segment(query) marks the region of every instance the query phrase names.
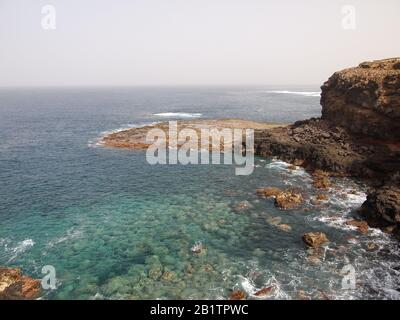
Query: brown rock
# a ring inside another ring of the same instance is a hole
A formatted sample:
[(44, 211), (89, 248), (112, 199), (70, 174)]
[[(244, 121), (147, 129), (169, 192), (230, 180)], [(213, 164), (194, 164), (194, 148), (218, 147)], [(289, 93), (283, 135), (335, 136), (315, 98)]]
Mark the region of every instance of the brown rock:
[(176, 275), (175, 272), (171, 271), (165, 271), (162, 276), (162, 280), (168, 281), (172, 281), (176, 279)]
[(320, 232), (310, 232), (304, 234), (302, 239), (308, 246), (313, 247), (318, 247), (330, 241), (328, 239), (327, 237), (324, 233)]
[(383, 229), (384, 232), (389, 234), (393, 234), (396, 230), (399, 227), (396, 225), (390, 225), (384, 228)]
[(261, 289), (254, 294), (254, 296), (260, 297), (264, 297), (269, 295), (275, 290), (275, 286), (268, 286), (270, 287), (266, 287)]
[(300, 205), (303, 201), (302, 195), (292, 190), (286, 190), (276, 195), (275, 200), (275, 205), (283, 209), (294, 209), (300, 206)]
[(278, 188), (273, 187), (269, 187), (269, 188), (258, 189), (257, 192), (258, 195), (267, 197), (274, 197), (279, 194), (279, 193), (283, 191)]
[(367, 244), (367, 250), (370, 251), (375, 251), (379, 249), (379, 246), (376, 244), (372, 242), (371, 242)]
[(377, 138), (384, 139), (399, 139), (400, 135), (400, 124), (398, 120), (400, 116), (400, 96), (398, 95), (400, 91), (400, 70), (395, 67), (400, 62), (400, 58), (395, 58), (362, 63), (358, 67), (346, 69), (335, 73), (322, 87), (321, 101), (322, 107), (322, 118), (327, 120), (336, 125), (344, 127), (353, 133), (366, 135)]
[(240, 290), (235, 290), (237, 291), (233, 291), (229, 297), (229, 300), (246, 300), (247, 296), (246, 293)]
[(325, 194), (319, 194), (316, 196), (316, 200), (321, 201), (325, 201), (329, 200), (329, 196)]
[(350, 221), (346, 221), (346, 223), (347, 225), (356, 227), (358, 231), (364, 234), (368, 233), (369, 227), (367, 222), (366, 221), (352, 220), (348, 220)]
[(393, 184), (389, 184), (377, 189), (373, 190), (368, 194), (367, 199), (362, 206), (362, 213), (368, 220), (380, 220), (383, 226), (385, 227), (389, 225), (400, 225), (400, 186)]
[(0, 267), (0, 300), (29, 300), (38, 298), (41, 292), (41, 285), (40, 281), (23, 275), (20, 269), (14, 268), (10, 268)]

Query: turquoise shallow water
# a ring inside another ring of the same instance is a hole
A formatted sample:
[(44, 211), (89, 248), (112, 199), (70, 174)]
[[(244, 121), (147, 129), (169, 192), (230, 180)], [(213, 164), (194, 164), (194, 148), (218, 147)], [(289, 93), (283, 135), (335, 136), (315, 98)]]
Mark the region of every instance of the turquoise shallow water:
[[(130, 125), (163, 120), (152, 114), (163, 112), (199, 113), (208, 118), (237, 117), (263, 120), (288, 122), (301, 118), (319, 114), (318, 97), (267, 93), (263, 89), (180, 89), (136, 90), (122, 89), (115, 91), (66, 89), (61, 91), (9, 90), (0, 94), (1, 114), (0, 176), (1, 182), (0, 265), (19, 266), (33, 276), (42, 277), (41, 267), (52, 264), (57, 270), (57, 290), (46, 291), (43, 298), (50, 299), (155, 299), (227, 298), (233, 289), (245, 290), (250, 298), (259, 289), (273, 284), (276, 288), (267, 299), (292, 299), (303, 295), (313, 298), (322, 298), (325, 294), (331, 298), (399, 298), (399, 264), (397, 243), (376, 230), (364, 236), (344, 225), (365, 198), (364, 187), (348, 180), (336, 180), (335, 188), (329, 191), (330, 200), (321, 207), (312, 205), (310, 201), (319, 191), (312, 188), (310, 177), (301, 169), (289, 170), (287, 164), (273, 159), (256, 158), (255, 172), (249, 176), (235, 176), (234, 167), (222, 165), (186, 166), (149, 166), (143, 152), (111, 149), (96, 146), (95, 142), (102, 132)], [(301, 209), (290, 211), (277, 210), (271, 200), (258, 198), (254, 190), (265, 186), (298, 187), (307, 199)], [(332, 242), (312, 261), (300, 237), (306, 231), (324, 231)], [(357, 286), (356, 290), (343, 290), (341, 268), (349, 263), (356, 270)], [(284, 116), (274, 108), (280, 104), (297, 110)], [(205, 247), (201, 254), (195, 254), (190, 250), (197, 241)], [(277, 219), (291, 227), (290, 232), (282, 231), (276, 224)], [(380, 249), (375, 251), (366, 250), (369, 242), (377, 243)], [(231, 105), (231, 111), (226, 111), (225, 105)], [(245, 104), (249, 110), (240, 109)]]

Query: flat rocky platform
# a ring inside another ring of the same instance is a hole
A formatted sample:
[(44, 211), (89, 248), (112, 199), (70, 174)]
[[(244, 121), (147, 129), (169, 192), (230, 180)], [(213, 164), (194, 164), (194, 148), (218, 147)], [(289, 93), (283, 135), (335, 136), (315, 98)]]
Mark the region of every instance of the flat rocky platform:
[[(151, 142), (146, 141), (146, 136), (151, 129), (162, 129), (166, 134), (168, 140), (169, 126), (169, 121), (159, 123), (141, 127), (128, 129), (107, 135), (102, 138), (100, 142), (103, 146), (118, 148), (123, 148), (141, 150), (147, 149), (151, 144)], [(253, 129), (259, 131), (286, 126), (284, 124), (270, 123), (265, 123), (239, 119), (230, 119), (210, 120), (205, 119), (201, 120), (191, 120), (177, 121), (179, 131), (183, 129), (194, 129), (200, 138), (201, 129), (214, 129), (221, 130), (226, 128), (229, 129)]]

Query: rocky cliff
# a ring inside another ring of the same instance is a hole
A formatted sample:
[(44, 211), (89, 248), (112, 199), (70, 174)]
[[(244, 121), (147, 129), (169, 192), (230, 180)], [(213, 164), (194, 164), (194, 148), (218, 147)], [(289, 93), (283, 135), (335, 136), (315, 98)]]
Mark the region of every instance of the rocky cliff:
[(378, 61), (361, 63), (358, 67), (348, 69), (335, 73), (322, 87), (321, 103), (322, 107), (322, 119), (344, 127), (354, 134), (359, 134), (392, 141), (399, 142), (400, 138), (400, 59), (388, 59)]
[(291, 126), (256, 132), (255, 141), (256, 152), (262, 156), (276, 156), (290, 162), (303, 165), (310, 170), (321, 169), (336, 175), (347, 175), (363, 179), (372, 187), (371, 191), (362, 209), (364, 215), (375, 226), (386, 227), (396, 225), (400, 230), (400, 81), (400, 58), (382, 60), (362, 63), (357, 67), (337, 72), (322, 86), (321, 104), (322, 108), (322, 118), (297, 122)]

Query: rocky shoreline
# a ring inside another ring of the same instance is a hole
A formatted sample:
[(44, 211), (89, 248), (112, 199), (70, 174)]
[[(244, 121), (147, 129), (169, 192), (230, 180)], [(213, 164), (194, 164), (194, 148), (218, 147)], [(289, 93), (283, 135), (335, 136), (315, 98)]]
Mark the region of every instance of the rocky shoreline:
[[(193, 129), (197, 132), (204, 128), (238, 128), (243, 129), (250, 128), (255, 130), (255, 153), (263, 157), (276, 157), (291, 164), (304, 167), (312, 174), (314, 188), (322, 190), (310, 202), (317, 207), (327, 200), (327, 194), (323, 192), (331, 187), (330, 176), (345, 176), (363, 180), (370, 188), (367, 198), (359, 210), (359, 218), (346, 221), (347, 225), (353, 227), (362, 234), (367, 234), (369, 227), (380, 228), (386, 233), (392, 234), (400, 240), (400, 58), (361, 63), (358, 67), (348, 69), (335, 73), (322, 87), (321, 103), (322, 107), (322, 117), (297, 122), (291, 125), (271, 124), (235, 119), (178, 121), (178, 129)], [(0, 299), (35, 299), (41, 295), (40, 281), (27, 277), (18, 269), (0, 267)], [(107, 147), (145, 150), (150, 144), (145, 140), (148, 130), (158, 128), (168, 132), (168, 122), (124, 130), (107, 135), (99, 143)], [(300, 191), (291, 189), (263, 188), (256, 191), (261, 198), (273, 198), (275, 206), (283, 210), (291, 210), (298, 207), (304, 200)], [(310, 254), (308, 258), (310, 263), (317, 261), (321, 246), (329, 242), (328, 236), (321, 232), (306, 232), (301, 236)], [(173, 272), (163, 272), (158, 269), (152, 269), (149, 277), (170, 281), (174, 276)], [(291, 226), (282, 222), (276, 217), (269, 217), (267, 222), (285, 232), (291, 232)], [(267, 296), (276, 289), (272, 285), (256, 291), (255, 296)], [(237, 289), (228, 297), (233, 300), (246, 299), (246, 293)], [(191, 250), (193, 254), (199, 254), (206, 249), (197, 243)], [(246, 209), (247, 203), (238, 205), (238, 210)], [(367, 250), (374, 250), (376, 246), (372, 243)]]
[(255, 138), (256, 153), (262, 156), (276, 156), (285, 161), (296, 164), (300, 164), (311, 171), (318, 169), (326, 171), (331, 175), (342, 175), (364, 180), (371, 188), (366, 201), (360, 209), (360, 215), (365, 218), (371, 227), (379, 227), (399, 235), (400, 223), (400, 78), (400, 58), (361, 63), (358, 67), (348, 69), (335, 73), (322, 87), (321, 103), (322, 107), (322, 118), (296, 122), (289, 126), (267, 130), (257, 131)]

